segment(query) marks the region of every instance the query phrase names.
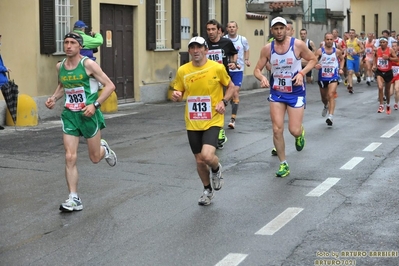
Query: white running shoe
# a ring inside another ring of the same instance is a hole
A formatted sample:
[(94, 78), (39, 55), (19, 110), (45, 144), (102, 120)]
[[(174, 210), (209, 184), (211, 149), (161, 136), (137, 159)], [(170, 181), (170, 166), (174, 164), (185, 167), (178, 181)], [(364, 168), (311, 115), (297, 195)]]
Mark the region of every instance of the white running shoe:
[(82, 202), (80, 198), (72, 197), (74, 198), (69, 197), (65, 202), (60, 205), (59, 210), (61, 211), (68, 212), (77, 211), (81, 211), (83, 208)]
[(101, 147), (102, 145), (105, 149), (106, 150), (105, 159), (108, 164), (113, 167), (114, 166), (116, 165), (117, 161), (117, 157), (114, 151), (111, 149), (110, 148), (107, 142), (103, 139), (101, 139)]
[(204, 189), (203, 194), (199, 199), (198, 204), (204, 206), (210, 205), (212, 198), (213, 200), (214, 194), (212, 190), (212, 192), (207, 189)]
[(327, 114), (328, 110), (328, 106), (324, 106), (324, 107), (322, 111), (322, 117), (325, 117)]
[(231, 119), (228, 125), (229, 128), (234, 129), (235, 129), (235, 119)]
[(221, 189), (223, 185), (224, 181), (222, 175), (222, 167), (220, 163), (219, 164), (219, 171), (215, 173), (214, 174), (211, 170), (211, 175), (212, 185), (213, 189), (217, 191)]

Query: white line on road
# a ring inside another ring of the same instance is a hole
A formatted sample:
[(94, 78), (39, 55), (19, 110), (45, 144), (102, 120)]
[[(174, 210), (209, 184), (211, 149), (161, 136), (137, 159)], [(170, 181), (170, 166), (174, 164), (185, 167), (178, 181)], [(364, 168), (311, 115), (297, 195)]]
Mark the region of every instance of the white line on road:
[(374, 142), (372, 143), (364, 149), (362, 150), (365, 151), (371, 152), (377, 149), (382, 143), (378, 142)]
[(107, 114), (103, 114), (104, 118), (107, 119), (119, 117), (129, 115), (136, 114), (139, 112), (132, 112), (128, 113), (121, 113)]
[(393, 135), (399, 131), (399, 125), (396, 126), (389, 130), (384, 134), (380, 137), (383, 138), (389, 138)]
[(340, 168), (340, 169), (345, 170), (351, 170), (365, 158), (363, 157), (353, 157), (353, 158)]
[(318, 197), (325, 193), (327, 191), (333, 186), (341, 179), (339, 178), (329, 177), (322, 183), (315, 188), (306, 195), (307, 196), (314, 197)]
[(232, 253), (230, 253), (214, 266), (235, 266), (240, 264), (248, 255), (249, 254)]
[(257, 232), (254, 234), (261, 235), (272, 235), (275, 233), (285, 225), (303, 210), (303, 208), (298, 208), (290, 207), (280, 214), (266, 225)]

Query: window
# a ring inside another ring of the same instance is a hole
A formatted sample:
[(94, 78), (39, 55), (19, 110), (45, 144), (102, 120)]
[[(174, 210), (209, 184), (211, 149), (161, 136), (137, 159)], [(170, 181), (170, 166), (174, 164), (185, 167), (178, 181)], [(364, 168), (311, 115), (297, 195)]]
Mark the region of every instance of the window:
[(392, 28), (392, 12), (388, 12), (387, 17), (387, 30), (388, 28), (391, 32)]
[(70, 0), (56, 0), (55, 3), (55, 23), (56, 45), (56, 54), (59, 53), (64, 53), (63, 46), (63, 38), (66, 34), (72, 30), (70, 25), (71, 13), (71, 7)]
[(216, 19), (216, 9), (215, 0), (209, 0), (209, 17), (208, 15), (209, 20), (214, 19)]
[(165, 1), (163, 0), (156, 0), (156, 49), (165, 49), (166, 47), (166, 18)]
[(378, 14), (375, 14), (374, 17), (374, 30), (376, 38), (378, 38), (379, 34), (378, 27)]
[(90, 29), (91, 23), (91, 0), (39, 0), (40, 20), (40, 53), (49, 55), (52, 54), (64, 54), (63, 47), (63, 38), (65, 34), (72, 30), (71, 22), (73, 24), (71, 13), (73, 6), (71, 3), (78, 4), (79, 10), (79, 20), (83, 20)]
[[(154, 0), (150, 1), (146, 1), (146, 50), (167, 50), (171, 48), (177, 50), (181, 48), (181, 0)], [(172, 10), (169, 13), (168, 10)]]

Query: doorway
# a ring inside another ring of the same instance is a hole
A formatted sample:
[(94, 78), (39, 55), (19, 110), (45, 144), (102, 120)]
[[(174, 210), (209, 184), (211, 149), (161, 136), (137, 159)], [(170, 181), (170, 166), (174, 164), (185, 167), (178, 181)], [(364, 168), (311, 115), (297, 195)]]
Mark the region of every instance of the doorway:
[(115, 84), (117, 97), (119, 102), (130, 102), (134, 101), (133, 52), (133, 6), (105, 4), (100, 4), (100, 31), (104, 38), (104, 42), (101, 48), (101, 66), (103, 70)]

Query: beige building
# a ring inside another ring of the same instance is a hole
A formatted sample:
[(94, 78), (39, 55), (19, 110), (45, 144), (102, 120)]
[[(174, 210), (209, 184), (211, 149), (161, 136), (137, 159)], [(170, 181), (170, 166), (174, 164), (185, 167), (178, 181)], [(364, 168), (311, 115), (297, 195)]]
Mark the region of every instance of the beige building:
[(394, 30), (399, 31), (399, 12), (395, 12), (399, 7), (399, 1), (395, 0), (382, 0), (378, 1), (372, 0), (350, 0), (350, 24), (351, 28), (354, 28), (357, 32), (364, 31), (367, 33), (374, 33), (377, 37), (383, 35), (380, 33), (384, 30)]
[[(0, 1), (0, 33), (2, 37), (1, 53), (6, 66), (12, 70), (11, 76), (19, 86), (19, 92), (33, 98), (37, 105), (39, 119), (58, 115), (58, 112), (48, 112), (44, 106), (44, 102), (57, 86), (56, 63), (64, 58), (63, 45), (63, 35), (72, 30), (75, 21), (82, 20), (96, 32), (100, 32), (104, 38), (104, 43), (95, 55), (99, 64), (116, 85), (118, 104), (134, 102), (154, 102), (166, 100), (169, 83), (173, 80), (178, 67), (189, 60), (187, 45), (190, 38), (197, 33), (201, 35), (206, 34), (205, 25), (209, 19), (214, 18), (225, 24), (228, 20), (235, 20), (239, 26), (239, 33), (247, 37), (250, 45), (250, 58), (252, 65), (256, 64), (260, 49), (266, 43), (269, 27), (269, 18), (265, 15), (246, 13), (246, 1), (209, 0), (65, 0), (14, 0), (10, 1)], [(253, 68), (246, 68), (244, 87), (258, 86), (252, 75)], [(5, 104), (2, 95), (0, 95), (0, 124), (4, 124)]]

